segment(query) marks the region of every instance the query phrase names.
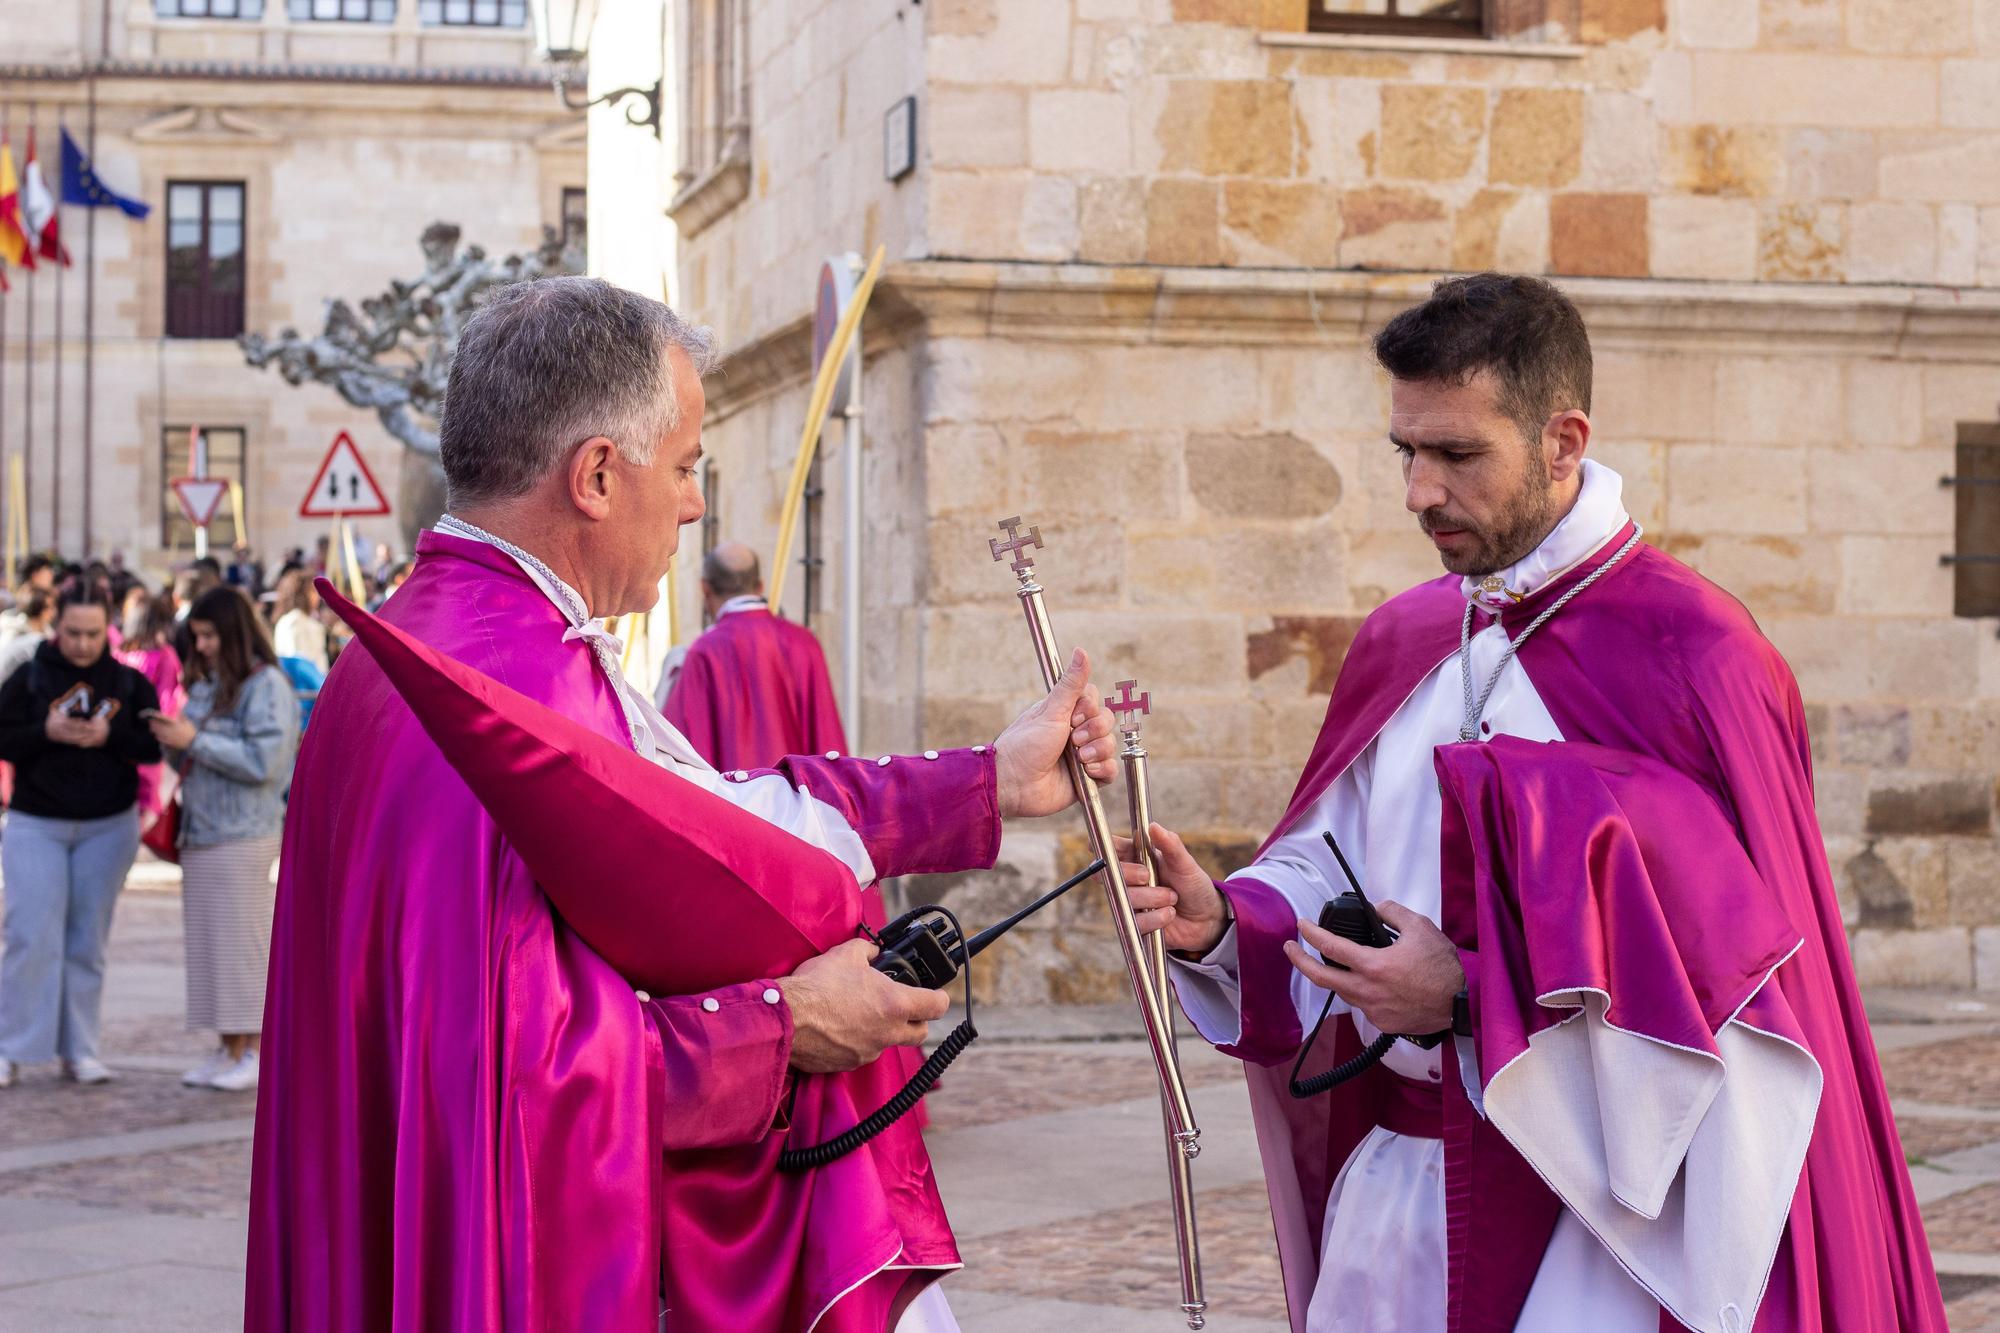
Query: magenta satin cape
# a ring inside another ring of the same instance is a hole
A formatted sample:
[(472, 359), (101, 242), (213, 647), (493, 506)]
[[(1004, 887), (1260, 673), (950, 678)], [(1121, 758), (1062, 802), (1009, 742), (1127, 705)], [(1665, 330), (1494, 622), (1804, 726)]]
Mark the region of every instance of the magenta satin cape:
[[(1518, 658), (1566, 739), (1653, 761), (1690, 782), (1719, 810), (1755, 874), (1762, 901), (1742, 910), (1752, 942), (1777, 928), (1803, 942), (1768, 983), (1769, 1002), (1787, 1010), (1825, 1079), (1813, 1137), (1755, 1328), (1770, 1333), (1894, 1329), (1922, 1333), (1945, 1329), (1938, 1288), (1857, 987), (1814, 807), (1804, 707), (1789, 669), (1737, 601), (1652, 546), (1642, 545), (1529, 639)], [(1320, 1222), (1332, 1175), (1374, 1123), (1374, 1079), (1301, 1104), (1286, 1096), (1283, 1079), (1302, 1037), (1280, 945), (1297, 934), (1294, 913), (1251, 872), (1225, 886), (1237, 914), (1243, 990), (1242, 1042), (1228, 1050), (1246, 1060), (1295, 1329), (1301, 1329), (1317, 1271)], [(1511, 1333), (1561, 1207), (1539, 1177), (1463, 1096), (1455, 1060), (1444, 1060), (1450, 1333)], [(1363, 751), (1427, 675), (1455, 652), (1465, 604), (1455, 575), (1411, 588), (1369, 616), (1344, 662), (1321, 733), (1276, 836), (1290, 826)], [(1472, 987), (1495, 961), (1484, 958), (1467, 828), (1454, 837), (1447, 799), (1443, 927), (1461, 947)], [(1620, 547), (1629, 527), (1578, 568), (1501, 616), (1511, 635)], [(1749, 964), (1718, 947), (1682, 976), (1725, 979)], [(1356, 1049), (1352, 1025), (1342, 1023), (1333, 1059)], [(1440, 774), (1449, 780), (1458, 762), (1441, 746)], [(1480, 1019), (1482, 1045), (1504, 1043)]]
[[(765, 1000), (767, 976), (680, 996), (643, 995), (551, 900), (365, 649), (344, 653), (320, 699), (292, 791), (276, 910), (252, 1189), (245, 1328), (256, 1330), (654, 1329), (663, 1290), (677, 1330), (822, 1330), (880, 1333), (923, 1284), (959, 1261), (919, 1138), (903, 1125), (830, 1170), (785, 1178), (768, 1169), (789, 1128), (812, 1139), (845, 1127), (900, 1083), (900, 1066), (795, 1080), (789, 1075), (790, 1012)], [(416, 571), (382, 616), (420, 641), (610, 739), (625, 737), (624, 716), (585, 643), (564, 641), (562, 616), (508, 558), (483, 544), (427, 533)], [(949, 751), (936, 763), (787, 760), (779, 772), (842, 812), (885, 874), (990, 865), (999, 841), (991, 755)], [(634, 921), (654, 916), (647, 898), (689, 890), (661, 860), (596, 884), (608, 921), (629, 896)], [(690, 943), (636, 932), (604, 947), (642, 968), (647, 945), (678, 957)], [(589, 840), (608, 811), (564, 816), (569, 836)]]
[[(859, 885), (838, 858), (795, 837), (775, 837), (759, 818), (483, 674), (457, 663), (352, 604), (324, 578), (316, 581), (323, 600), (344, 620), (484, 807), (568, 925), (636, 986), (664, 994), (684, 994), (795, 970), (802, 963), (855, 936), (862, 917)], [(605, 892), (606, 886), (661, 877), (671, 867), (673, 893)]]
[(820, 643), (810, 631), (762, 609), (747, 609), (723, 616), (692, 643), (662, 712), (708, 762), (723, 770), (766, 768), (786, 755), (845, 752), (847, 745)]

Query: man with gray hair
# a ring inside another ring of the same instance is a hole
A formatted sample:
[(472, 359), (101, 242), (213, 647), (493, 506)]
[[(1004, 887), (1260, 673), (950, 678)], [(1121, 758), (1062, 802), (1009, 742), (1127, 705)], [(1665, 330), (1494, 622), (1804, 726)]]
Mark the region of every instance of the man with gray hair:
[(701, 577), (704, 612), (713, 624), (690, 647), (664, 703), (665, 716), (709, 762), (723, 769), (765, 767), (790, 754), (840, 752), (848, 748), (822, 650), (813, 633), (774, 614), (766, 603), (757, 555), (747, 546), (726, 542), (704, 556)]
[[(277, 901), (252, 1194), (246, 1321), (247, 1330), (726, 1329), (952, 1329), (950, 1313), (932, 1282), (959, 1261), (914, 1130), (890, 1181), (861, 1153), (818, 1178), (807, 1198), (861, 1194), (888, 1204), (831, 1246), (806, 1244), (802, 1219), (714, 1184), (718, 1154), (774, 1163), (789, 1099), (810, 1074), (836, 1075), (923, 1040), (945, 997), (893, 983), (869, 967), (873, 945), (851, 940), (783, 975), (685, 996), (648, 995), (605, 960), (623, 942), (590, 938), (562, 915), (368, 651), (344, 654), (325, 684), (295, 778)], [(450, 514), (419, 540), (415, 572), (381, 615), (399, 629), (765, 821), (775, 848), (799, 838), (845, 864), (856, 879), (991, 866), (1003, 817), (1053, 814), (1073, 799), (1061, 761), (1073, 742), (1099, 782), (1115, 765), (1110, 724), (1079, 652), (1055, 689), (991, 744), (903, 759), (789, 758), (774, 769), (717, 773), (625, 677), (604, 618), (652, 607), (681, 528), (703, 516), (698, 467), (709, 340), (660, 303), (595, 280), (561, 277), (504, 288), (464, 328), (439, 427)], [(700, 891), (673, 863), (601, 888), (601, 903)], [(750, 1232), (792, 1247), (750, 1279), (727, 1268)], [(659, 950), (701, 948), (693, 939), (656, 941)], [(741, 1229), (702, 1226), (720, 1211)]]

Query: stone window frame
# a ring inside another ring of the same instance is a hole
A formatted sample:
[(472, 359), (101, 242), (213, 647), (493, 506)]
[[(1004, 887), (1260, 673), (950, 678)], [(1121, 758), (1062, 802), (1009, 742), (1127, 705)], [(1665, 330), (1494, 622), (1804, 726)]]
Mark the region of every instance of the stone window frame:
[(362, 23), (387, 24), (395, 22), (398, 0), (287, 0), (287, 16), (292, 23)]
[[(176, 177), (166, 181), (165, 200), (164, 337), (185, 340), (236, 338), (245, 331), (251, 227), (249, 189), (247, 180)], [(237, 274), (234, 292), (212, 286), (214, 259), (211, 249), (215, 229), (214, 202), (220, 193), (233, 190), (236, 194)], [(201, 206), (197, 217), (200, 276), (193, 284), (175, 281), (174, 209), (177, 192), (197, 190)]]
[(154, 0), (154, 17), (161, 19), (193, 19), (232, 22), (238, 21), (259, 22), (263, 19), (265, 0)]
[[(190, 431), (197, 423), (208, 445), (208, 476), (231, 479), (247, 495), (249, 430), (243, 425), (215, 426), (193, 422), (161, 426), (160, 435), (161, 485), (161, 545), (168, 550), (188, 549), (193, 546), (194, 530), (181, 509), (169, 482), (190, 474), (192, 465)], [(237, 539), (233, 504), (225, 498), (208, 527), (211, 549), (228, 549)], [(233, 443), (233, 458), (228, 446)]]
[(696, 235), (749, 196), (751, 145), (751, 93), (748, 0), (680, 0), (676, 6), (677, 50), (682, 53), (679, 167), (675, 174), (676, 194), (665, 210), (684, 238)]
[(1954, 474), (1940, 478), (1941, 485), (1954, 489), (1954, 550), (1940, 559), (1953, 573), (1953, 610), (1956, 618), (1984, 618), (2000, 616), (2000, 422), (1958, 422), (1956, 429)]
[(1385, 13), (1341, 13), (1329, 11), (1324, 0), (1307, 0), (1307, 32), (1458, 38), (1482, 38), (1486, 36), (1487, 5), (1484, 0), (1451, 0), (1449, 7), (1458, 12), (1456, 17), (1436, 17), (1431, 14), (1398, 12), (1405, 6), (1430, 5), (1436, 9), (1435, 0), (1377, 0), (1387, 9)]
[(426, 27), (497, 29), (519, 29), (527, 26), (528, 14), (527, 0), (419, 0), (419, 22)]
[(1583, 31), (1583, 0), (1478, 0), (1480, 24), (1424, 27), (1418, 18), (1374, 16), (1375, 26), (1339, 25), (1317, 23), (1319, 0), (1306, 0), (1294, 27), (1260, 34), (1266, 45), (1333, 46), (1370, 49), (1470, 52), (1574, 58), (1591, 48), (1577, 44)]

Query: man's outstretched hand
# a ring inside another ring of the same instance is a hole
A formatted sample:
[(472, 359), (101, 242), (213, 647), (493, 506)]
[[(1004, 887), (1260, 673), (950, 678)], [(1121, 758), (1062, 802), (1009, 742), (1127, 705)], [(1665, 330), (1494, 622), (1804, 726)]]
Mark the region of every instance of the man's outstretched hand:
[(1227, 906), (1215, 884), (1189, 853), (1180, 835), (1154, 822), (1149, 831), (1160, 866), (1159, 884), (1150, 884), (1151, 875), (1129, 837), (1113, 835), (1139, 932), (1163, 931), (1167, 949), (1199, 956), (1213, 950), (1227, 931), (1231, 920)]
[(1096, 688), (1089, 684), (1089, 660), (1079, 648), (1049, 694), (1021, 714), (995, 741), (999, 808), (1003, 819), (1054, 814), (1068, 807), (1075, 798), (1064, 762), (1066, 747), (1076, 743), (1089, 775), (1100, 784), (1110, 782), (1116, 771), (1116, 746), (1110, 739), (1114, 723)]

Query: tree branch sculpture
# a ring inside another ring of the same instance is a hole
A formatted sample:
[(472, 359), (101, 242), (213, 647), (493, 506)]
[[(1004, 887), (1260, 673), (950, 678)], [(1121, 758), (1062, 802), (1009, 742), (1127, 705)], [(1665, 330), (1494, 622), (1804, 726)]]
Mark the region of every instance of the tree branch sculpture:
[(361, 299), (359, 313), (343, 298), (328, 299), (323, 331), (310, 339), (287, 327), (274, 339), (248, 332), (238, 339), (249, 366), (274, 366), (287, 384), (321, 383), (333, 388), (348, 404), (375, 412), (386, 430), (418, 457), (404, 470), (402, 518), (410, 536), (442, 512), (442, 488), (436, 424), (460, 330), (494, 290), (517, 282), (582, 271), (582, 257), (548, 227), (538, 250), (490, 261), (481, 245), (460, 246), (461, 229), (453, 223), (433, 222), (421, 235), (425, 269), (414, 281), (392, 281), (385, 292)]

